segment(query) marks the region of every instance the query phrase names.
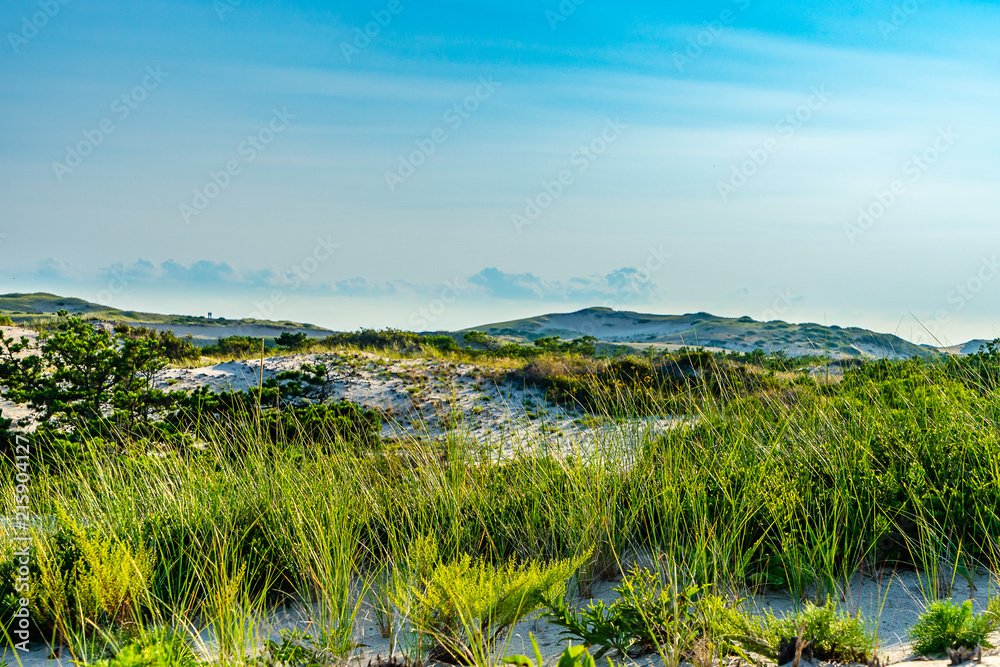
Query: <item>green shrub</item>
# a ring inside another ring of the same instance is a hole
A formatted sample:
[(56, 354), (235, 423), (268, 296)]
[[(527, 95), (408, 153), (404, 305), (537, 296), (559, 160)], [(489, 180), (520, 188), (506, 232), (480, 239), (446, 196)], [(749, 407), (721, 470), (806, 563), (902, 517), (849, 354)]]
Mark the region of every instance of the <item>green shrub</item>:
[[(622, 583), (614, 589), (619, 598), (609, 605), (600, 600), (579, 611), (571, 610), (562, 599), (550, 597), (545, 600), (546, 620), (565, 629), (562, 635), (581, 640), (587, 645), (599, 647), (595, 657), (600, 658), (613, 649), (622, 657), (666, 650), (682, 655), (689, 655), (700, 638), (710, 639), (723, 654), (746, 654), (736, 641), (747, 639), (749, 627), (743, 615), (725, 603), (721, 597), (701, 594), (697, 585), (680, 589), (662, 581), (661, 577), (645, 569), (639, 569), (625, 577)], [(754, 641), (751, 651), (759, 648)]]
[[(699, 400), (719, 399), (728, 402), (747, 397), (760, 396), (779, 389), (781, 385), (772, 372), (766, 372), (743, 363), (735, 363), (703, 351), (680, 350), (672, 353), (652, 354), (641, 357), (630, 354), (619, 355), (612, 359), (593, 359), (581, 348), (576, 356), (555, 358), (535, 358), (515, 374), (515, 379), (544, 388), (550, 401), (582, 407), (591, 412), (625, 416), (660, 414), (667, 412), (686, 412)], [(559, 353), (570, 352), (560, 345)], [(548, 339), (539, 339), (544, 348)]]
[(833, 600), (821, 607), (808, 602), (804, 609), (791, 613), (778, 620), (770, 613), (752, 624), (767, 646), (777, 648), (782, 640), (796, 638), (801, 634), (803, 640), (810, 642), (809, 647), (815, 657), (821, 660), (837, 662), (866, 663), (874, 646), (874, 630), (870, 629), (862, 619), (838, 612)]
[(159, 393), (152, 386), (152, 376), (166, 365), (158, 343), (146, 338), (133, 339), (123, 333), (111, 333), (62, 311), (55, 331), (41, 334), (41, 354), (21, 354), (30, 349), (30, 341), (24, 336), (18, 341), (0, 336), (0, 384), (6, 387), (9, 400), (27, 404), (41, 411), (40, 421), (58, 420), (62, 424), (73, 425), (104, 417), (106, 412), (116, 410), (119, 422), (131, 426), (140, 421), (147, 421)]
[(572, 354), (576, 354), (593, 357), (596, 353), (596, 345), (599, 339), (588, 335), (567, 341), (561, 341), (559, 336), (537, 338), (533, 342), (534, 346), (551, 353)]
[(184, 637), (168, 630), (160, 630), (137, 640), (123, 648), (112, 658), (89, 663), (94, 667), (193, 667), (199, 663)]
[(284, 332), (274, 341), (277, 347), (290, 350), (296, 350), (301, 349), (307, 346), (309, 339), (308, 335), (303, 332), (298, 332), (294, 333), (288, 332)]
[(14, 321), (7, 315), (0, 315), (0, 326), (15, 326)]
[(267, 435), (267, 442), (276, 444), (321, 445), (337, 442), (346, 442), (361, 446), (373, 446), (381, 440), (381, 418), (378, 412), (347, 402), (328, 403), (298, 407), (286, 404), (279, 410), (261, 410), (258, 401), (265, 407), (283, 401), (289, 394), (294, 396), (297, 388), (294, 382), (290, 388), (265, 385), (262, 397), (255, 392), (213, 392), (206, 387), (202, 387), (180, 398), (177, 411), (167, 418), (166, 423), (181, 431), (188, 430), (209, 432), (219, 429), (229, 430), (234, 436), (246, 435), (249, 429), (255, 434)]
[(378, 330), (372, 329), (363, 329), (359, 332), (335, 333), (321, 340), (321, 344), (328, 348), (351, 347), (362, 349), (387, 350), (392, 349), (401, 350), (420, 344), (421, 336), (415, 333), (393, 329)]
[(172, 362), (180, 362), (190, 360), (199, 360), (202, 351), (193, 342), (193, 337), (189, 334), (183, 338), (178, 337), (170, 330), (159, 331), (149, 327), (120, 324), (113, 329), (117, 334), (125, 336), (132, 340), (144, 339), (153, 341), (159, 345), (163, 356)]
[[(6, 539), (0, 549), (0, 632), (5, 632), (4, 637), (15, 642), (23, 641), (25, 634), (15, 638), (14, 631), (27, 629), (29, 637), (42, 635), (33, 617), (28, 619), (29, 626), (25, 629), (16, 624), (20, 621), (14, 614), (23, 615), (21, 601), (30, 590), (30, 582), (38, 578), (38, 569), (33, 557), (27, 561), (27, 577), (19, 568), (25, 565), (22, 560), (25, 552), (24, 543), (14, 543)], [(33, 552), (27, 549), (28, 554)]]
[[(567, 646), (557, 663), (556, 667), (597, 667), (594, 657), (590, 654), (587, 646)], [(543, 658), (536, 639), (533, 634), (529, 633), (535, 659), (534, 663), (530, 657), (523, 655), (512, 655), (506, 656), (501, 660), (502, 664), (518, 667), (543, 667)], [(609, 667), (613, 667), (613, 663), (609, 661)]]
[(455, 339), (447, 335), (427, 335), (422, 337), (422, 343), (441, 352), (457, 352), (462, 349), (455, 340)]
[(922, 655), (939, 654), (944, 653), (947, 649), (983, 647), (992, 649), (992, 645), (988, 640), (988, 636), (1000, 627), (996, 603), (991, 603), (991, 610), (984, 614), (974, 615), (971, 601), (965, 601), (959, 606), (949, 600), (942, 600), (930, 604), (910, 630), (914, 652)]
[(39, 574), (29, 596), (35, 622), (42, 627), (56, 628), (65, 633), (90, 631), (94, 628), (126, 627), (135, 624), (143, 602), (151, 569), (151, 559), (142, 551), (133, 549), (117, 539), (101, 537), (85, 530), (59, 507), (58, 530), (51, 538), (39, 537), (35, 543), (35, 554)]
[(1000, 339), (995, 339), (970, 355), (964, 356), (953, 355), (948, 358), (948, 367), (951, 372), (968, 384), (985, 393), (995, 390), (1000, 384)]
[(201, 353), (208, 356), (259, 357), (264, 347), (263, 339), (243, 336), (232, 336), (228, 337), (219, 338), (216, 343), (203, 347)]
[(449, 563), (441, 563), (432, 542), (419, 538), (411, 547), (408, 581), (403, 582), (395, 597), (404, 614), (410, 617), (417, 630), (434, 641), (431, 658), (453, 662), (473, 660), (478, 656), (488, 655), (514, 624), (541, 607), (545, 598), (563, 594), (566, 580), (583, 562), (583, 558), (569, 559), (543, 564), (536, 561), (521, 563), (511, 560), (497, 566), (484, 559), (474, 559), (466, 554)]
[(464, 342), (469, 345), (474, 345), (489, 351), (495, 351), (499, 349), (502, 344), (499, 339), (480, 331), (474, 330), (463, 332)]

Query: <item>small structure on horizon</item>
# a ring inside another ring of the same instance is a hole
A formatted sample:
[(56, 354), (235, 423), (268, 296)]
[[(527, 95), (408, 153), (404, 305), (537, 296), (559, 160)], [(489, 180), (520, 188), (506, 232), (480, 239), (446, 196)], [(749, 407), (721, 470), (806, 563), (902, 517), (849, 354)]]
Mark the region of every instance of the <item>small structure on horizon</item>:
[(210, 310), (208, 313), (208, 319), (212, 319), (213, 318), (213, 314)]

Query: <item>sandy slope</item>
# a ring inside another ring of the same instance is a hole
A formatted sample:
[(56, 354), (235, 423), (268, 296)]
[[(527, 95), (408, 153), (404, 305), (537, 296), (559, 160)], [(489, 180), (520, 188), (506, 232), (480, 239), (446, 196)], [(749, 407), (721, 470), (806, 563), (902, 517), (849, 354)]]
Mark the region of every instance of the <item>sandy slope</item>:
[(602, 341), (638, 345), (660, 344), (681, 345), (744, 352), (760, 349), (771, 352), (784, 351), (790, 356), (826, 354), (835, 359), (858, 357), (885, 358), (934, 357), (938, 351), (913, 344), (892, 334), (882, 334), (855, 327), (846, 328), (809, 323), (793, 324), (776, 320), (764, 322), (747, 317), (736, 318), (715, 316), (707, 313), (691, 313), (683, 315), (661, 315), (612, 310), (607, 308), (588, 308), (570, 313), (554, 313), (521, 320), (483, 325), (474, 328), (495, 335), (524, 340), (534, 337), (555, 335), (571, 338), (581, 335), (592, 335)]
[[(216, 392), (251, 390), (282, 372), (299, 370), (304, 364), (323, 364), (327, 369), (326, 401), (347, 401), (380, 411), (383, 417), (383, 436), (389, 438), (416, 437), (441, 437), (448, 433), (460, 434), (490, 445), (501, 445), (509, 452), (540, 444), (565, 451), (611, 438), (638, 444), (644, 434), (670, 428), (683, 421), (679, 419), (651, 419), (616, 424), (599, 421), (577, 411), (548, 403), (539, 389), (489, 381), (475, 365), (430, 359), (393, 359), (362, 352), (333, 352), (324, 354), (278, 356), (257, 360), (233, 361), (209, 367), (165, 369), (156, 376), (155, 386), (166, 391), (207, 387)], [(30, 415), (28, 408), (0, 399), (0, 412), (6, 418), (20, 419)], [(7, 337), (25, 334), (34, 339), (34, 332), (3, 326)]]
[[(274, 378), (279, 372), (299, 370), (304, 364), (323, 364), (328, 370), (328, 400), (345, 400), (380, 411), (383, 416), (383, 436), (389, 438), (418, 437), (441, 437), (448, 433), (460, 434), (490, 445), (502, 445), (508, 452), (543, 443), (561, 451), (590, 446), (602, 439), (612, 438), (636, 444), (646, 432), (662, 431), (682, 422), (680, 418), (639, 420), (624, 424), (607, 423), (587, 417), (583, 413), (548, 403), (540, 389), (489, 381), (477, 366), (433, 359), (391, 359), (368, 353), (352, 352), (332, 353), (273, 357), (263, 359), (263, 380)], [(256, 360), (230, 362), (207, 368), (165, 370), (156, 378), (157, 386), (166, 390), (191, 389), (207, 385), (215, 391), (240, 391), (256, 388), (261, 380), (261, 362)]]

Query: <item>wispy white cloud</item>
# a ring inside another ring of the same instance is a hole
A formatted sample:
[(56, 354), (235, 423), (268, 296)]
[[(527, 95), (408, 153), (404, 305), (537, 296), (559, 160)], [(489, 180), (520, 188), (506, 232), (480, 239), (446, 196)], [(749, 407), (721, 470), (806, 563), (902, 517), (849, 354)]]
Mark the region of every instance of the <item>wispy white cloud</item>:
[[(48, 258), (22, 273), (22, 277), (37, 281), (101, 286), (112, 280), (131, 287), (176, 288), (229, 291), (273, 289), (291, 289), (304, 294), (359, 297), (422, 296), (434, 295), (441, 287), (436, 284), (420, 284), (404, 280), (372, 280), (359, 276), (328, 283), (302, 281), (299, 275), (267, 269), (240, 269), (227, 263), (204, 260), (185, 265), (172, 260), (156, 263), (141, 259), (127, 265), (117, 264), (97, 269), (87, 269)], [(629, 266), (605, 274), (574, 277), (564, 280), (550, 280), (531, 273), (509, 273), (491, 266), (467, 278), (471, 295), (489, 299), (580, 302), (590, 300), (641, 303), (651, 302), (660, 292), (646, 272)]]
[(565, 281), (547, 280), (530, 273), (507, 273), (496, 268), (487, 268), (471, 277), (470, 282), (480, 288), (485, 295), (496, 298), (516, 300), (537, 300), (550, 301), (554, 300), (577, 301), (614, 299), (636, 302), (647, 302), (657, 295), (657, 286), (636, 268), (626, 267), (606, 274), (571, 278)]

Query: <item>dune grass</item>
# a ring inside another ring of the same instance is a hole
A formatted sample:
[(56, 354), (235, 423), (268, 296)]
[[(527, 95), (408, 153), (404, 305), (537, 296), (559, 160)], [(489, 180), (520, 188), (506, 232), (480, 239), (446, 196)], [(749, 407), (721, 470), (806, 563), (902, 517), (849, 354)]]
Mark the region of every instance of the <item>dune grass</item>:
[[(354, 627), (363, 599), (389, 600), (383, 590), (418, 539), (431, 539), (442, 564), (471, 559), (488, 563), (580, 561), (570, 589), (587, 595), (596, 580), (620, 577), (631, 558), (650, 554), (678, 580), (712, 593), (744, 595), (786, 587), (797, 600), (820, 599), (842, 591), (859, 569), (885, 564), (919, 571), (927, 603), (941, 595), (941, 580), (984, 569), (1000, 574), (1000, 392), (969, 375), (910, 361), (868, 365), (835, 384), (775, 379), (747, 382), (744, 374), (729, 375), (732, 384), (690, 382), (636, 399), (629, 383), (591, 385), (599, 400), (589, 406), (612, 423), (630, 411), (666, 415), (681, 405), (692, 419), (684, 426), (658, 433), (621, 426), (589, 449), (567, 455), (509, 454), (501, 441), (488, 447), (459, 435), (437, 443), (424, 438), (363, 446), (335, 435), (276, 442), (253, 413), (233, 414), (228, 423), (203, 431), (200, 445), (155, 456), (128, 456), (111, 447), (87, 446), (71, 461), (51, 461), (31, 472), (32, 513), (62, 517), (77, 528), (35, 529), (34, 579), (67, 590), (66, 572), (75, 572), (80, 590), (111, 576), (98, 561), (80, 555), (98, 547), (116, 555), (119, 580), (141, 581), (127, 614), (117, 615), (75, 593), (59, 604), (31, 603), (37, 638), (64, 642), (82, 659), (96, 660), (164, 627), (180, 633), (224, 665), (268, 654), (268, 618), (285, 604), (307, 602), (309, 638), (294, 645), (330, 660), (350, 654), (356, 641)], [(405, 611), (387, 600), (384, 611), (397, 646), (414, 646)], [(12, 517), (18, 485), (13, 471), (0, 482), (0, 510)], [(41, 553), (59, 554), (64, 566), (38, 570)]]

